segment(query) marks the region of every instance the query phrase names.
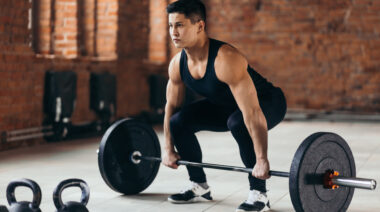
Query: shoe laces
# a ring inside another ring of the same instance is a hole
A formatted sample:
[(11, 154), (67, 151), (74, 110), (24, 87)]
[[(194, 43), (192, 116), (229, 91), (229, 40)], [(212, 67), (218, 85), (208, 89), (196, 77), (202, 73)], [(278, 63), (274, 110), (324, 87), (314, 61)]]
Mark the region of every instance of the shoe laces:
[(248, 199), (245, 202), (248, 204), (254, 204), (254, 202), (258, 202), (257, 201), (265, 203), (267, 202), (267, 198), (266, 194), (256, 190), (250, 190), (248, 195)]

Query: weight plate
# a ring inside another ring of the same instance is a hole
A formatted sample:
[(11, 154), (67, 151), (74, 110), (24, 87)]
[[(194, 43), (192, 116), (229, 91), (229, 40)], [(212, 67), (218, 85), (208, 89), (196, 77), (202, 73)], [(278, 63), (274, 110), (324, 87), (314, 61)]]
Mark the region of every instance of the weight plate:
[(161, 152), (158, 138), (152, 127), (142, 122), (132, 119), (123, 119), (113, 124), (105, 133), (101, 141), (98, 154), (98, 163), (102, 178), (103, 178), (107, 185), (116, 191), (125, 194), (136, 194), (147, 188), (153, 181), (156, 176), (159, 169), (160, 163), (155, 161), (149, 161), (143, 160), (137, 165), (132, 162), (130, 157), (134, 151), (138, 151), (144, 156), (161, 157)]
[(289, 183), (290, 196), (294, 207), (296, 211), (346, 211), (353, 197), (354, 188), (344, 187), (340, 187), (334, 190), (324, 188), (323, 183), (323, 176), (327, 170), (332, 170), (340, 172), (340, 176), (353, 177), (356, 175), (354, 158), (348, 145), (344, 139), (338, 135), (333, 133), (318, 132), (311, 135), (303, 141), (297, 150), (293, 159), (290, 172)]

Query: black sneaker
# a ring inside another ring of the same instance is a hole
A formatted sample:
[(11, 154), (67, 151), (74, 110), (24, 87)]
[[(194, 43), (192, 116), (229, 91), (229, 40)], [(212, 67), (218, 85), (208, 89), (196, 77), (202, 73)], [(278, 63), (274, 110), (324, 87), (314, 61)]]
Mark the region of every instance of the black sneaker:
[(168, 197), (168, 201), (174, 203), (181, 204), (198, 202), (203, 201), (208, 201), (212, 200), (210, 189), (211, 188), (206, 189), (194, 182), (192, 182), (192, 184), (190, 188), (180, 193), (176, 194), (174, 194)]
[(266, 193), (261, 192), (256, 190), (252, 190), (249, 192), (248, 199), (239, 206), (236, 210), (236, 212), (253, 211), (266, 211), (270, 209), (270, 205)]

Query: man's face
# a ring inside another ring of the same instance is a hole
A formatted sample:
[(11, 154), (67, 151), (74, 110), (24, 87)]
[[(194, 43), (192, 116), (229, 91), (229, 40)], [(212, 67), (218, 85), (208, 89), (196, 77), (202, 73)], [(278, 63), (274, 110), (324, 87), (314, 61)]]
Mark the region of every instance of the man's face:
[(184, 14), (176, 13), (170, 13), (169, 16), (169, 30), (171, 38), (176, 48), (184, 48), (190, 46), (191, 46), (196, 42), (198, 33), (199, 31), (199, 22), (194, 24), (191, 23), (190, 19), (187, 19)]

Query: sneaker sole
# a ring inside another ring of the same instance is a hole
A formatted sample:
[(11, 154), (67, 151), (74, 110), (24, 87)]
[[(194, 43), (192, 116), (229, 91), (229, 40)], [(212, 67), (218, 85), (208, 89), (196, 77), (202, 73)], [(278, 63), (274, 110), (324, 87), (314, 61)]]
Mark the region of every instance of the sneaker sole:
[[(270, 211), (271, 209), (266, 205), (262, 210), (258, 211), (253, 211), (255, 212), (259, 212)], [(246, 210), (240, 209), (236, 209), (235, 212), (246, 212)]]
[(174, 200), (170, 198), (168, 198), (168, 201), (174, 204), (189, 204), (199, 202), (206, 202), (213, 201), (208, 199), (207, 199), (203, 197), (195, 197), (191, 199), (186, 201), (176, 200)]

